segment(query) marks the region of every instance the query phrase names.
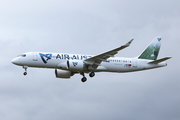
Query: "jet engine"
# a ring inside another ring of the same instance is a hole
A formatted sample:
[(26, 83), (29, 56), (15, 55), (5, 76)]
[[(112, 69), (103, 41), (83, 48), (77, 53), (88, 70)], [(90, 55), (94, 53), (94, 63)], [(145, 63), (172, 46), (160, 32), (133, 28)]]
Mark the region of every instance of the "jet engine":
[(56, 68), (55, 72), (56, 78), (69, 78), (74, 75), (74, 73), (70, 71), (58, 70)]
[(83, 70), (85, 66), (85, 65), (82, 60), (70, 60), (68, 61), (67, 62), (67, 66), (69, 70), (79, 70), (77, 71), (82, 70)]

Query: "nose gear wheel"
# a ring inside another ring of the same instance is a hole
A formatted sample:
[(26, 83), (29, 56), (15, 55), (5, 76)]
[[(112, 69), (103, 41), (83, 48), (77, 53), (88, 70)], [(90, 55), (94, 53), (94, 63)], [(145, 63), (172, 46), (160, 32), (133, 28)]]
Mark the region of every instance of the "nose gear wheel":
[(27, 70), (28, 66), (24, 66), (22, 67), (26, 70), (25, 71), (23, 74), (25, 77), (27, 74)]

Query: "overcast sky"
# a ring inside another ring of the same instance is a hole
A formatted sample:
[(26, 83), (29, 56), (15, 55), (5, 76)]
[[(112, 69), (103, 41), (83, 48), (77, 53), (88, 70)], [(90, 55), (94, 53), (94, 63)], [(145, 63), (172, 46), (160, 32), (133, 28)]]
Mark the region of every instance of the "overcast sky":
[[(121, 120), (180, 120), (180, 67), (179, 63), (180, 57), (180, 42), (179, 38), (180, 24), (180, 0), (153, 0), (149, 1), (139, 0), (62, 0), (7, 0), (5, 1), (0, 1), (0, 52), (1, 56), (0, 69), (0, 119), (3, 120), (60, 120), (93, 120)], [(32, 51), (76, 53), (87, 54), (98, 54), (120, 46), (133, 38), (135, 39), (131, 46), (119, 52), (116, 56), (121, 57), (134, 57), (139, 55), (156, 36), (162, 36), (162, 46), (159, 54), (159, 58), (170, 56), (173, 58), (167, 61), (168, 65), (167, 67), (144, 71), (131, 73), (97, 73), (95, 77), (91, 78), (86, 75), (88, 79), (84, 84), (81, 81), (82, 76), (77, 74), (68, 80), (59, 79), (55, 78), (54, 69), (48, 69), (28, 68), (28, 76), (23, 76), (23, 68), (10, 63), (13, 58), (22, 53)]]

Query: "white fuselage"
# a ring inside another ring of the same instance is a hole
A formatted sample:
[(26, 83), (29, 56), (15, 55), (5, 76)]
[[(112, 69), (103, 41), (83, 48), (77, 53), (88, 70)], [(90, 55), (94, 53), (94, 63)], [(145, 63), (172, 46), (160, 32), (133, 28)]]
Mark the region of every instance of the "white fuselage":
[(133, 39), (130, 40), (130, 41), (123, 45), (119, 47), (97, 55), (91, 55), (73, 54), (61, 53), (39, 52), (28, 52), (21, 55), (13, 59), (12, 62), (13, 64), (21, 66), (25, 69), (24, 75), (27, 75), (27, 68), (29, 67), (44, 68), (48, 68), (55, 69), (55, 72), (56, 78), (69, 78), (75, 74), (79, 73), (83, 76), (81, 80), (83, 82), (84, 82), (88, 79), (85, 77), (85, 73), (89, 73), (89, 77), (93, 77), (95, 76), (95, 72), (118, 72), (116, 73), (131, 72), (144, 70), (151, 69), (165, 66), (168, 65), (164, 61), (169, 59), (172, 57), (167, 57), (159, 59), (157, 59), (161, 43), (161, 38), (159, 37), (155, 37), (149, 46), (144, 50), (140, 56), (132, 58), (116, 57), (114, 57), (119, 51), (127, 47), (132, 43)]
[[(93, 57), (93, 55), (88, 55), (74, 54), (58, 53), (54, 53), (36, 52), (27, 52), (29, 53), (24, 53), (25, 56), (19, 56), (13, 59), (12, 62), (13, 63), (20, 66), (34, 67), (39, 68), (45, 68), (60, 69), (69, 71), (78, 72), (91, 72), (86, 70), (80, 69), (72, 69), (70, 70), (66, 65), (67, 61), (72, 60), (83, 61), (88, 58)], [(162, 62), (157, 64), (147, 64), (153, 60), (138, 59), (136, 58), (112, 57), (111, 57), (106, 60), (107, 61), (102, 61), (100, 65), (97, 67), (98, 68), (92, 71), (97, 72), (130, 72), (143, 70), (155, 68), (162, 67), (167, 65), (166, 62)], [(40, 55), (41, 53), (46, 54), (52, 54), (49, 56), (42, 56)], [(61, 64), (64, 63), (63, 65)]]

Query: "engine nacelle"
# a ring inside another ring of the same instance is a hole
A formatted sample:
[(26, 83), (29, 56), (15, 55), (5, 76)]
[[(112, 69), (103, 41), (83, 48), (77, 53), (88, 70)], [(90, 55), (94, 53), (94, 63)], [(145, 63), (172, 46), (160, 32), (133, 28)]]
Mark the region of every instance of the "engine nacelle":
[(82, 70), (84, 69), (84, 64), (82, 60), (69, 60), (68, 62), (67, 60), (67, 65), (68, 69), (73, 70), (79, 70), (77, 71)]
[(58, 70), (56, 68), (55, 72), (56, 78), (69, 78), (74, 75), (74, 73), (70, 71)]

